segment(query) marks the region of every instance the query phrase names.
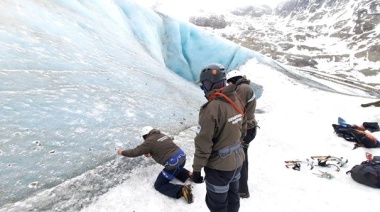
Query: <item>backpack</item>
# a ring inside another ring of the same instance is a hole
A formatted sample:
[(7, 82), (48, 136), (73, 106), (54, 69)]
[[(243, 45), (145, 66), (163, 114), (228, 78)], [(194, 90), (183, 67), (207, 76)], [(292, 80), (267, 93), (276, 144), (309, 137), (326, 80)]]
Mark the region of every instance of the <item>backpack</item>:
[(355, 142), (356, 142), (354, 149), (358, 147), (374, 148), (379, 147), (379, 141), (372, 135), (361, 128), (356, 126), (344, 126), (333, 124), (332, 125), (333, 127), (335, 132), (338, 136), (343, 138), (348, 141)]
[(350, 171), (346, 172), (346, 175), (350, 173), (353, 180), (361, 184), (362, 184), (375, 188), (380, 188), (380, 161), (376, 161), (372, 160), (370, 161), (364, 161), (359, 165), (355, 165)]

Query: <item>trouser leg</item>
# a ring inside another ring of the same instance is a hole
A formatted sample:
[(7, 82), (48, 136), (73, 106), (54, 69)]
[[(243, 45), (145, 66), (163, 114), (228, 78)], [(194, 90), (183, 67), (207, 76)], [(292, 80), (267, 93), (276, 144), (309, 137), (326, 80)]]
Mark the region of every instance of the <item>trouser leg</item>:
[(239, 193), (249, 193), (248, 184), (248, 148), (243, 148), (245, 156), (245, 160), (243, 162), (242, 168), (240, 174), (241, 174), (239, 182)]
[(241, 167), (234, 171), (221, 171), (205, 167), (204, 170), (205, 170), (206, 190), (207, 191), (205, 200), (207, 206), (211, 212), (234, 212), (239, 210), (240, 206), (240, 198), (238, 192), (239, 184), (239, 180), (235, 178), (240, 174)]
[(206, 204), (210, 211), (211, 212), (227, 212), (228, 203), (227, 196), (228, 198), (228, 193), (216, 193), (210, 190), (211, 189), (206, 189)]
[(154, 188), (161, 193), (167, 196), (174, 198), (179, 198), (181, 197), (180, 192), (183, 186), (184, 185), (178, 185), (170, 183), (170, 179), (169, 181), (163, 174), (163, 173), (164, 172), (160, 172), (154, 184)]
[(179, 172), (177, 176), (175, 177), (182, 182), (185, 182), (189, 177), (189, 170), (185, 169), (187, 168), (182, 168)]
[(240, 198), (238, 190), (239, 188), (239, 182), (238, 180), (234, 182), (232, 182), (230, 183), (230, 187), (228, 193), (228, 205), (227, 212), (238, 212), (240, 207)]

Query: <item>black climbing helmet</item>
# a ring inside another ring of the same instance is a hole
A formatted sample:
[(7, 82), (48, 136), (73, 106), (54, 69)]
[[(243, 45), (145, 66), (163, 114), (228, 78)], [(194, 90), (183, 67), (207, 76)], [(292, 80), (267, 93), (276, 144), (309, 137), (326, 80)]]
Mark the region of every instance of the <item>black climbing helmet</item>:
[(200, 82), (208, 81), (212, 83), (220, 82), (222, 80), (226, 80), (226, 75), (224, 66), (220, 64), (214, 63), (216, 64), (210, 64), (203, 68), (200, 74)]
[(220, 64), (211, 64), (203, 68), (200, 74), (200, 82), (202, 83), (201, 87), (204, 92), (206, 93), (214, 89), (218, 89), (224, 87), (226, 84), (226, 75), (224, 66)]

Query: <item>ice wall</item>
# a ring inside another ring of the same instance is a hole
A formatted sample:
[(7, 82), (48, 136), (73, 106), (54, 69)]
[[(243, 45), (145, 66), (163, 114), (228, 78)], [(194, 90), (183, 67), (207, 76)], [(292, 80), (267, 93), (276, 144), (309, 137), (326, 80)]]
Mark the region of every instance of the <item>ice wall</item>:
[(259, 60), (265, 60), (262, 56), (223, 39), (214, 36), (190, 24), (180, 22), (142, 7), (130, 0), (98, 0), (88, 1), (66, 0), (14, 0), (0, 2), (0, 176), (0, 205), (18, 201), (45, 189), (50, 188), (114, 159), (116, 146), (132, 147), (141, 142), (138, 131), (143, 126), (148, 124), (170, 133), (174, 133), (196, 124), (199, 106), (205, 101), (202, 92), (194, 83), (202, 66), (212, 62), (220, 62), (230, 69), (245, 63), (247, 59), (255, 57)]

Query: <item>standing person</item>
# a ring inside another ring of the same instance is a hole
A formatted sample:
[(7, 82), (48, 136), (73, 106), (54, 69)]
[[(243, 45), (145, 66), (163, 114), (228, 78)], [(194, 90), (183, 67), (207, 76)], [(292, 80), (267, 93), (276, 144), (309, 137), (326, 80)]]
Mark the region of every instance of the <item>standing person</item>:
[(151, 157), (158, 163), (164, 166), (163, 170), (159, 174), (154, 184), (154, 188), (161, 193), (167, 196), (178, 199), (182, 196), (189, 204), (193, 202), (193, 198), (192, 189), (190, 184), (186, 185), (173, 184), (169, 182), (175, 178), (176, 178), (182, 182), (185, 182), (191, 174), (186, 168), (184, 168), (186, 161), (186, 155), (181, 148), (176, 145), (170, 137), (160, 132), (160, 130), (152, 128), (151, 126), (146, 126), (142, 128), (141, 132), (144, 142), (135, 148), (126, 150), (120, 149), (117, 150), (117, 154), (127, 157), (136, 157), (144, 155), (147, 157)]
[(239, 70), (233, 70), (227, 73), (227, 83), (236, 85), (236, 91), (245, 106), (245, 113), (247, 121), (247, 129), (246, 136), (244, 137), (242, 142), (245, 155), (245, 159), (242, 166), (241, 175), (239, 182), (239, 194), (241, 198), (249, 198), (250, 196), (248, 185), (248, 151), (249, 143), (256, 137), (257, 129), (257, 123), (255, 119), (256, 100), (254, 91), (250, 85), (250, 81), (245, 78)]
[(207, 206), (211, 212), (235, 212), (239, 211), (240, 205), (240, 200), (238, 191), (241, 166), (244, 160), (244, 153), (241, 147), (242, 132), (245, 132), (244, 125), (244, 116), (242, 103), (238, 100), (234, 85), (226, 87), (226, 79), (225, 70), (223, 66), (219, 64), (211, 64), (202, 69), (200, 76), (200, 81), (202, 84), (202, 88), (208, 101), (200, 108), (197, 134), (194, 140), (195, 148), (192, 179), (194, 183), (203, 183), (203, 178), (201, 171), (203, 167), (205, 173), (206, 193), (205, 201)]

